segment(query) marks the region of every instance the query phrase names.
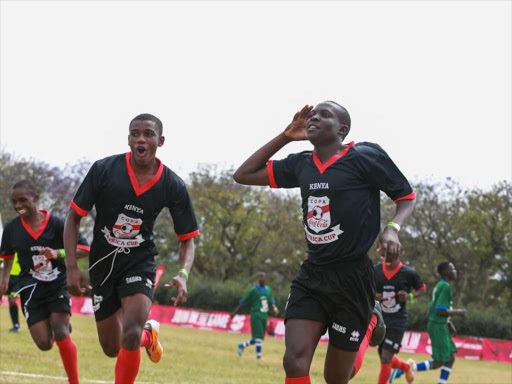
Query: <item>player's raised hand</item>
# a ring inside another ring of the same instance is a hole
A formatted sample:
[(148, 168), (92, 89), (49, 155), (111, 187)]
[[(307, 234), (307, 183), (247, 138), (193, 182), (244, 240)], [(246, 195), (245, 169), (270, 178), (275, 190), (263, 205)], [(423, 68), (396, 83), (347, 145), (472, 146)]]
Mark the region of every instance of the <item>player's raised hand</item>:
[(285, 130), (284, 133), (285, 136), (294, 141), (307, 140), (306, 130), (306, 126), (307, 120), (309, 114), (314, 107), (307, 105), (302, 108), (302, 110), (296, 113), (292, 121)]
[(375, 301), (376, 300), (380, 302), (384, 301), (383, 300), (383, 297), (381, 293), (376, 293), (375, 297)]
[(71, 295), (76, 296), (83, 296), (87, 287), (90, 291), (92, 288), (89, 284), (86, 278), (78, 268), (72, 268), (68, 267), (66, 272), (67, 276), (67, 288)]
[(49, 260), (56, 259), (61, 256), (60, 251), (47, 247), (45, 247), (41, 249), (40, 248), (39, 253), (40, 255), (44, 255)]
[(182, 274), (178, 274), (178, 275), (174, 277), (170, 283), (165, 284), (165, 287), (173, 287), (173, 286), (177, 288), (177, 293), (176, 297), (171, 297), (171, 299), (176, 307), (179, 303), (186, 303), (187, 299), (187, 282), (186, 278)]

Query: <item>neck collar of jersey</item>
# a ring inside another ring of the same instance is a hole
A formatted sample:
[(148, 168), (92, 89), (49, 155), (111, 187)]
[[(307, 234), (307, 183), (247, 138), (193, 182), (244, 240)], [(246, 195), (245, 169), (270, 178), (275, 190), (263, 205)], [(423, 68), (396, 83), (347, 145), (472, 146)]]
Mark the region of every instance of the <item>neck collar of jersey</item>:
[(262, 294), (264, 294), (266, 290), (266, 286), (265, 284), (264, 288), (261, 288), (258, 283), (256, 286)]
[(388, 273), (385, 263), (382, 263), (383, 268), (383, 272), (385, 276), (388, 280), (390, 280), (396, 275), (402, 266), (404, 264), (400, 261), (399, 263), (391, 273)]
[(354, 141), (353, 141), (348, 144), (347, 143), (347, 148), (343, 149), (339, 154), (332, 156), (324, 165), (313, 150), (313, 160), (316, 166), (320, 173), (321, 174), (322, 174), (326, 171), (328, 167), (347, 154), (347, 153), (350, 149), (355, 143)]
[(45, 218), (42, 224), (35, 233), (34, 231), (26, 221), (20, 216), (22, 224), (25, 229), (34, 240), (38, 240), (38, 239), (44, 231), (48, 223), (50, 216), (50, 215), (49, 211), (45, 210), (39, 210), (39, 212), (41, 212), (45, 214)]
[(131, 152), (127, 152), (125, 157), (126, 159), (126, 165), (131, 183), (134, 189), (136, 196), (140, 196), (147, 191), (158, 182), (163, 172), (163, 163), (159, 159), (155, 157), (155, 160), (159, 163), (159, 167), (154, 177), (150, 181), (143, 185), (139, 186), (135, 173), (131, 165), (130, 158), (131, 160)]

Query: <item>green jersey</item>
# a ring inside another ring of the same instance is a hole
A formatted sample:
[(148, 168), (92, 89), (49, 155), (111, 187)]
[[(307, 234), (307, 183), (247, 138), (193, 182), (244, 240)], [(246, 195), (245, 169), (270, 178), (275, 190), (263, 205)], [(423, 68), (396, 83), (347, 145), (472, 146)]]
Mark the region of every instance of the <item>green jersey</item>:
[(442, 279), (435, 287), (432, 294), (432, 303), (429, 309), (429, 322), (444, 324), (448, 323), (449, 317), (447, 316), (441, 316), (437, 314), (435, 310), (437, 309), (452, 310), (452, 291), (449, 283)]
[(270, 287), (266, 286), (262, 289), (258, 284), (248, 291), (240, 301), (240, 305), (244, 306), (248, 304), (251, 308), (251, 314), (267, 314), (269, 309), (269, 304), (275, 304)]

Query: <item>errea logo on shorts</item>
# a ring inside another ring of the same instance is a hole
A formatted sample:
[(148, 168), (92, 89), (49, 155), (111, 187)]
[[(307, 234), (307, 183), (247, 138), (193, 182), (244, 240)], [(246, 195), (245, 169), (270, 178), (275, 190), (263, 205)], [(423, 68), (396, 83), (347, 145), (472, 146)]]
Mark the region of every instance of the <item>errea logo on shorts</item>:
[(351, 334), (350, 341), (354, 341), (355, 342), (359, 341), (360, 332), (359, 334), (359, 332), (354, 330)]
[(345, 327), (333, 322), (332, 327), (335, 330), (342, 333), (346, 333), (346, 327)]
[(100, 304), (103, 300), (103, 296), (95, 295), (93, 295), (93, 308), (94, 312), (98, 311), (100, 307)]
[(139, 276), (134, 276), (126, 278), (126, 283), (128, 284), (140, 281), (142, 281), (142, 278)]

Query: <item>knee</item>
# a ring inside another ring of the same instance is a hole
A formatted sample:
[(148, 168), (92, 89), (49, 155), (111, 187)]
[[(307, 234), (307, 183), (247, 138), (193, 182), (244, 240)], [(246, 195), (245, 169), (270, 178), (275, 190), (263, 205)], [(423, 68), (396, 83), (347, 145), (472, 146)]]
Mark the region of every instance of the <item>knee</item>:
[(56, 340), (61, 341), (65, 339), (69, 336), (69, 329), (66, 325), (66, 327), (57, 327), (54, 329), (53, 330), (54, 336)]
[(131, 326), (123, 330), (122, 339), (122, 345), (126, 348), (132, 350), (137, 349), (140, 345), (142, 333), (142, 328), (137, 325)]
[(37, 347), (42, 351), (50, 351), (53, 346), (53, 341), (51, 340), (37, 340), (36, 343)]
[(287, 376), (290, 377), (299, 377), (306, 376), (309, 371), (309, 367), (308, 363), (304, 357), (297, 353), (291, 352), (287, 350), (283, 358), (283, 366)]
[(119, 349), (120, 349), (118, 345), (110, 344), (102, 344), (102, 349), (105, 355), (111, 358), (113, 358), (117, 357), (119, 353)]

